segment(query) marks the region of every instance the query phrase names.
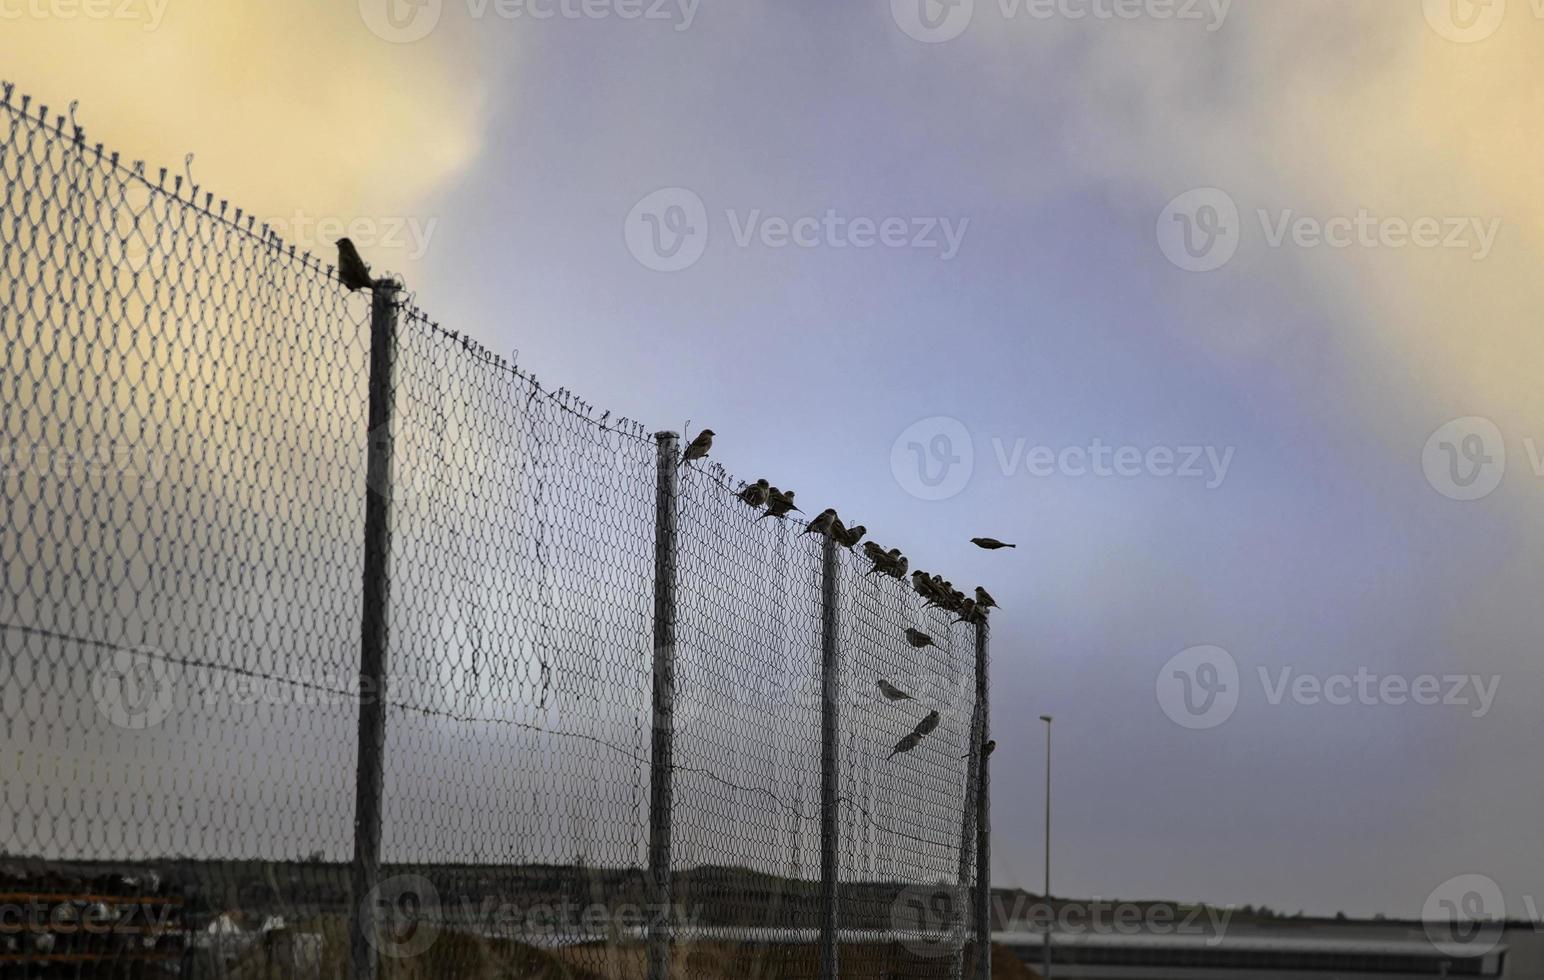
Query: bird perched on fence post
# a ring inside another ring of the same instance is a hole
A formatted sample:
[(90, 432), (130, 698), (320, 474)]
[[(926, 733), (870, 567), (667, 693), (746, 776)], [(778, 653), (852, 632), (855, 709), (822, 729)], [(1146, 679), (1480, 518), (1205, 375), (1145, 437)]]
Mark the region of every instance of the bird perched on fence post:
[(712, 446), (715, 433), (710, 429), (704, 429), (689, 443), (684, 454), (684, 461), (688, 462), (707, 457)]
[(994, 598), (981, 586), (975, 587), (975, 606), (983, 609), (1000, 608)]
[(1017, 548), (1016, 544), (1009, 544), (990, 537), (979, 537), (970, 539), (972, 543), (981, 548), (987, 550), (998, 550), (1008, 548)]
[[(981, 746), (981, 755), (983, 759), (990, 756), (994, 752), (997, 745), (996, 740), (989, 740)], [(965, 759), (970, 758), (969, 752), (960, 758)]]
[(338, 258), (338, 266), (337, 270), (340, 282), (351, 292), (361, 289), (372, 289), (374, 285), (368, 266), (364, 262), (351, 239), (344, 237), (337, 240)]
[(829, 534), (832, 528), (833, 523), (837, 518), (837, 513), (834, 509), (828, 508), (815, 517), (801, 534)]

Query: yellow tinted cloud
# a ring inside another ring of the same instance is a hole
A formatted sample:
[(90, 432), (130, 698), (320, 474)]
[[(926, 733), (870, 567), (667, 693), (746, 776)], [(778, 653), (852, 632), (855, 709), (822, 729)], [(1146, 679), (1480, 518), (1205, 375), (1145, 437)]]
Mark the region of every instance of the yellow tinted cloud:
[[(1544, 307), (1544, 283), (1538, 275), (1544, 231), (1544, 195), (1539, 192), (1537, 171), (1544, 140), (1536, 121), (1544, 117), (1544, 65), (1538, 58), (1544, 23), (1516, 8), (1496, 34), (1476, 44), (1457, 44), (1438, 35), (1413, 8), (1354, 25), (1379, 39), (1376, 58), (1361, 63), (1368, 70), (1323, 70), (1311, 59), (1276, 94), (1269, 124), (1256, 130), (1276, 136), (1275, 149), (1310, 201), (1344, 210), (1365, 207), (1383, 215), (1473, 217), (1501, 223), (1496, 248), (1481, 261), (1465, 251), (1351, 251), (1335, 259), (1344, 268), (1328, 283), (1367, 314), (1369, 353), (1403, 361), (1419, 391), (1406, 394), (1490, 416), (1517, 437), (1528, 433), (1518, 427), (1544, 417), (1544, 394), (1536, 375), (1544, 351), (1538, 314)], [(1286, 5), (1258, 21), (1261, 53), (1281, 63), (1285, 57), (1278, 20), (1292, 16)]]
[[(314, 0), (265, 0), (259, 4), (226, 0), (116, 0), (108, 4), (54, 0), (0, 0), (0, 72), (23, 92), (63, 113), (71, 99), (81, 100), (77, 116), (89, 139), (134, 159), (181, 174), (185, 153), (195, 152), (194, 180), (218, 197), (276, 224), (286, 238), (331, 260), (330, 243), (307, 222), (418, 218), (422, 228), (426, 195), (470, 163), (478, 149), (483, 108), (474, 47), (466, 34), (447, 24), (417, 44), (389, 44), (367, 30), (355, 2), (319, 3)], [(406, 250), (386, 257), (396, 272), (411, 264)], [(92, 7), (129, 16), (89, 16), (82, 9)]]
[[(1067, 87), (1076, 99), (1060, 136), (1080, 175), (1113, 189), (1136, 188), (1144, 206), (1195, 187), (1218, 186), (1235, 198), (1244, 222), (1243, 249), (1227, 271), (1173, 278), (1173, 302), (1195, 305), (1191, 338), (1224, 356), (1264, 357), (1295, 338), (1280, 335), (1297, 321), (1282, 317), (1274, 289), (1309, 282), (1304, 312), (1324, 313), (1362, 385), (1348, 396), (1362, 411), (1349, 421), (1379, 430), (1397, 449), (1430, 433), (1409, 431), (1412, 423), (1447, 414), (1489, 415), (1517, 440), (1544, 414), (1544, 390), (1535, 377), (1544, 357), (1544, 281), (1537, 273), (1544, 248), (1544, 194), (1537, 188), (1544, 119), (1544, 20), (1533, 13), (1538, 0), (1512, 3), (1495, 33), (1474, 43), (1457, 43), (1432, 28), (1420, 3), (1240, 0), (1215, 34), (1191, 25), (1142, 21), (1123, 26), (1059, 20), (1016, 23), (979, 38), (999, 56), (998, 69), (1014, 72), (1052, 49), (1073, 53)], [(1478, 261), (1472, 248), (1266, 248), (1260, 212), (1325, 220), (1344, 217), (1470, 219), (1499, 227), (1494, 247)], [(1217, 304), (1224, 288), (1258, 281), (1259, 310)], [(1023, 193), (1020, 182), (1002, 192)]]

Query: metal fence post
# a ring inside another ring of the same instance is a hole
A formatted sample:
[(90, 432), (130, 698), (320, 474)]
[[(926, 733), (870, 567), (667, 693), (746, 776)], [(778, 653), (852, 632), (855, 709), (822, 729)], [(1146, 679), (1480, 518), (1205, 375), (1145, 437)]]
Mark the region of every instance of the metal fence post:
[(389, 562), (392, 528), (392, 432), (397, 352), (397, 286), (384, 280), (373, 287), (369, 365), (368, 426), (362, 619), (361, 624), (359, 719), (352, 888), (354, 903), (350, 924), (351, 969), (356, 980), (375, 980), (378, 967), (375, 945), (375, 907), (380, 873), (390, 590)]
[(657, 453), (653, 644), (652, 734), (650, 798), (649, 886), (652, 911), (648, 935), (648, 980), (668, 980), (670, 969), (672, 888), (671, 884), (675, 662), (677, 611), (677, 574), (679, 467), (680, 459), (679, 436), (671, 432), (656, 433)]
[[(969, 733), (968, 761), (961, 820), (957, 884), (955, 896), (957, 916), (954, 926), (959, 947), (955, 950), (950, 972), (951, 980), (964, 980), (966, 947), (975, 930), (974, 918), (970, 911), (975, 899), (975, 880), (971, 876), (971, 869), (977, 857), (978, 791), (983, 760), (982, 747), (985, 741), (985, 701), (982, 697), (978, 679), (973, 704)], [(977, 657), (979, 661), (979, 625), (976, 637)]]
[[(976, 782), (976, 894), (974, 909), (977, 948), (975, 980), (989, 980), (991, 973), (991, 930), (992, 926), (991, 889), (991, 861), (989, 755), (978, 750), (979, 767)], [(978, 745), (984, 747), (989, 738), (989, 628), (986, 621), (977, 623), (975, 676), (976, 684), (976, 702), (979, 709)]]
[(822, 557), (822, 620), (821, 819), (820, 980), (836, 980), (838, 973), (839, 807), (839, 773), (838, 766), (840, 667), (838, 633), (839, 563), (836, 539), (825, 534)]

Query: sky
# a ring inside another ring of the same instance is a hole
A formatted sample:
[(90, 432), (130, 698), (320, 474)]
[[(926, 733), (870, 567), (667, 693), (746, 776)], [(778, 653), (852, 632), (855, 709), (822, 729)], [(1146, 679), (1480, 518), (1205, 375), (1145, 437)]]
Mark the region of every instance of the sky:
[[(1487, 875), (1516, 915), (1544, 889), (1544, 854), (1532, 845), (1544, 795), (1527, 762), (1539, 733), (1544, 413), (1539, 332), (1544, 22), (1541, 0), (1020, 0), (505, 2), (473, 0), (284, 0), (248, 5), (139, 0), (107, 6), (0, 2), (0, 75), (58, 109), (75, 99), (88, 138), (180, 173), (190, 151), (194, 179), (322, 256), (345, 230), (373, 265), (401, 274), (427, 312), (553, 384), (657, 428), (714, 428), (714, 456), (736, 474), (795, 488), (959, 583), (982, 582), (1002, 603), (992, 631), (994, 883), (1039, 887), (1045, 713), (1054, 715), (1053, 892), (1063, 895), (1200, 900), (1329, 913), (1415, 915), (1457, 875)], [(990, 555), (967, 544), (985, 533), (1019, 545)]]

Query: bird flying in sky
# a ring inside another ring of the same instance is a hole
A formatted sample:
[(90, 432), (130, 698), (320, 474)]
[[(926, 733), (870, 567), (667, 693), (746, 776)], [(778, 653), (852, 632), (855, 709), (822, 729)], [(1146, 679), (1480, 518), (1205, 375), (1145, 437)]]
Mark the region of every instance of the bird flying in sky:
[(1017, 548), (1016, 544), (1009, 544), (990, 537), (979, 537), (971, 539), (972, 543), (981, 548), (987, 550), (997, 550), (1007, 548)]
[(368, 267), (362, 259), (351, 239), (344, 237), (337, 240), (338, 258), (338, 275), (342, 284), (351, 291), (373, 288), (373, 281)]
[(708, 456), (713, 444), (713, 438), (715, 434), (711, 429), (704, 429), (690, 442), (685, 451), (684, 460), (688, 462)]

